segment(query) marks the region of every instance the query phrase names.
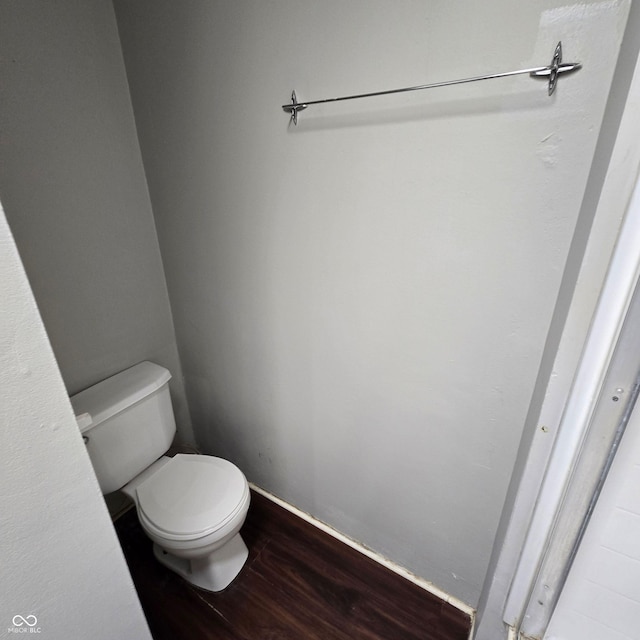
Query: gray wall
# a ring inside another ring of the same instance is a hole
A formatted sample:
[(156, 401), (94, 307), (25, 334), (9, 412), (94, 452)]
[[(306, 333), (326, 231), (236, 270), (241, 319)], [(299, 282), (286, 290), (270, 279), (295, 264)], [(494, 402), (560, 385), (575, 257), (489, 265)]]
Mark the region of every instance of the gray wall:
[(0, 193), (69, 395), (146, 358), (168, 367), (174, 375), (172, 387), (181, 440), (191, 441), (192, 435), (165, 281), (112, 5), (106, 0), (50, 2), (31, 0), (8, 0), (0, 4), (0, 59), (3, 63), (0, 90)]
[[(75, 420), (24, 271), (3, 212), (0, 205), (0, 390), (0, 562), (3, 571), (0, 586), (0, 637), (35, 637), (30, 634), (13, 635), (13, 617), (19, 615), (29, 620), (40, 633), (37, 637), (59, 640), (73, 638), (150, 640), (150, 634), (115, 533), (112, 527)], [(25, 632), (28, 626), (15, 627), (15, 633)]]
[[(250, 479), (401, 564), (473, 606), (478, 601), (582, 199), (625, 20), (627, 3), (585, 3), (566, 8), (564, 3), (540, 0), (516, 7), (510, 2), (337, 1), (131, 2), (116, 0), (115, 6), (144, 161), (160, 239), (196, 437), (205, 452), (224, 455), (238, 463)], [(564, 42), (566, 60), (582, 60), (586, 70), (563, 80), (551, 100), (543, 84), (524, 77), (307, 110), (294, 130), (280, 109), (294, 87), (302, 100), (409, 85), (548, 63), (558, 39)]]

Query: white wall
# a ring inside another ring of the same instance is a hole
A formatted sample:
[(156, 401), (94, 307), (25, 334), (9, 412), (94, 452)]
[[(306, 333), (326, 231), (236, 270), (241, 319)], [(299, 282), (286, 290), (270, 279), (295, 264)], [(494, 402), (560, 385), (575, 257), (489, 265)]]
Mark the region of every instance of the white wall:
[[(115, 5), (145, 166), (160, 239), (196, 437), (205, 451), (227, 456), (241, 465), (250, 479), (473, 605), (477, 603), (586, 183), (626, 15), (626, 2), (586, 3), (566, 8), (563, 2), (493, 3), (376, 2), (121, 2)], [(546, 64), (559, 38), (564, 42), (565, 60), (583, 61), (586, 70), (563, 79), (551, 100), (543, 84), (524, 77), (309, 109), (294, 130), (280, 108), (295, 87), (301, 101)]]
[(140, 640), (151, 637), (69, 404), (68, 398), (4, 214), (0, 206), (0, 431), (0, 564), (2, 571), (0, 586), (0, 637), (13, 637), (13, 618), (18, 614), (32, 623), (35, 618), (42, 637), (63, 640), (70, 637), (99, 639), (130, 638)]
[(0, 89), (0, 193), (69, 394), (74, 393), (141, 360), (150, 359), (170, 368), (174, 376), (172, 389), (181, 440), (191, 441), (192, 436), (167, 292), (112, 5), (107, 0), (48, 2), (33, 0), (6, 0), (0, 4), (0, 58), (3, 62)]

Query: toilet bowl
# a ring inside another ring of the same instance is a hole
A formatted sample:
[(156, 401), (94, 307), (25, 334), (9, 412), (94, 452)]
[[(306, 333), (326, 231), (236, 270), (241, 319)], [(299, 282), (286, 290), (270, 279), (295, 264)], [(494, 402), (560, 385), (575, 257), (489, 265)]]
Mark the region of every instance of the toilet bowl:
[(247, 479), (236, 466), (224, 459), (200, 454), (165, 456), (176, 432), (175, 422), (168, 389), (169, 371), (153, 363), (144, 362), (103, 381), (73, 396), (71, 400), (97, 479), (104, 494), (120, 490), (134, 502), (141, 526), (154, 545), (154, 555), (160, 562), (194, 585), (210, 591), (219, 591), (227, 587), (240, 571), (248, 556), (248, 550), (239, 532), (249, 509), (250, 495)]
[(154, 556), (163, 564), (196, 586), (211, 591), (220, 591), (227, 587), (237, 575), (248, 557), (248, 550), (239, 533), (250, 505), (250, 491), (245, 477), (235, 465), (223, 459), (210, 456), (177, 454), (174, 458), (163, 457), (120, 490), (134, 501), (142, 528), (154, 544)]

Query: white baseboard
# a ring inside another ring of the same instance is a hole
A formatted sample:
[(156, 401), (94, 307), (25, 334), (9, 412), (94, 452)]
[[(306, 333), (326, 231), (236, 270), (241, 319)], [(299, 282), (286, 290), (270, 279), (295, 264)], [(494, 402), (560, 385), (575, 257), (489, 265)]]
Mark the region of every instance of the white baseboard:
[(465, 603), (440, 589), (431, 583), (415, 575), (405, 568), (387, 559), (356, 541), (341, 533), (328, 525), (252, 483), (249, 483), (251, 488), (261, 495), (282, 507), (293, 514), (309, 523), (390, 570), (420, 587), (426, 591), (451, 605), (470, 616), (472, 623), (472, 632), (475, 615), (475, 610)]

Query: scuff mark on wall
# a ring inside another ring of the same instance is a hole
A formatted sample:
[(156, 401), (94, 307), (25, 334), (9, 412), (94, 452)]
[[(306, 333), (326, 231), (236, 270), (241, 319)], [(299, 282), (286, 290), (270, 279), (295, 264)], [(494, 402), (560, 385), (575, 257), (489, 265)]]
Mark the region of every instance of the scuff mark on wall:
[(561, 145), (562, 139), (560, 135), (556, 133), (551, 133), (543, 138), (538, 145), (535, 153), (546, 167), (551, 168), (555, 167), (557, 163)]

